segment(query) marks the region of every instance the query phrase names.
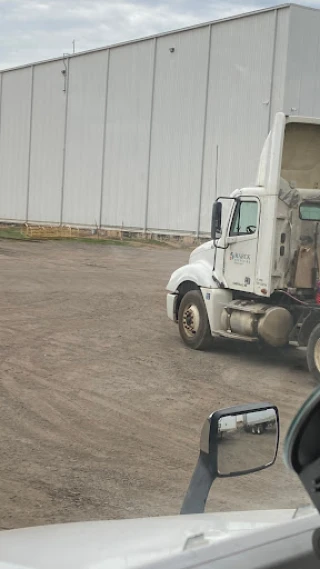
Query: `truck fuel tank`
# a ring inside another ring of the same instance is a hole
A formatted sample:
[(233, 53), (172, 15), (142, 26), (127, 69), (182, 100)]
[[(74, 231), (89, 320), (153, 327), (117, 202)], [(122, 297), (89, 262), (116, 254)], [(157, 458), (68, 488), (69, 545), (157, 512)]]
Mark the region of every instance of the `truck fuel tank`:
[(262, 339), (268, 344), (275, 347), (280, 347), (286, 344), (293, 326), (293, 320), (292, 316), (288, 310), (282, 307), (269, 305), (246, 300), (234, 300), (227, 305), (222, 312), (221, 319), (221, 325), (222, 329), (239, 335)]

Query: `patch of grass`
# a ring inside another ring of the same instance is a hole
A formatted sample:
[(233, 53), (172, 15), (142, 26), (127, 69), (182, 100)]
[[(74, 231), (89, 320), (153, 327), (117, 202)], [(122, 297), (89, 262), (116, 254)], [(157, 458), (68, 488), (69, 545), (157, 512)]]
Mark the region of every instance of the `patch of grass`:
[(0, 239), (7, 239), (31, 241), (54, 241), (73, 242), (97, 244), (104, 245), (140, 247), (152, 247), (172, 249), (176, 248), (189, 249), (195, 248), (198, 244), (188, 244), (178, 240), (161, 240), (144, 238), (124, 237), (123, 239), (107, 238), (91, 236), (64, 236), (54, 235), (46, 237), (39, 235), (30, 235), (26, 234), (25, 229), (21, 227), (14, 226), (12, 227), (0, 226)]
[(70, 241), (87, 243), (94, 244), (112, 245), (119, 246), (148, 246), (150, 245), (164, 247), (170, 247), (169, 243), (164, 242), (151, 239), (136, 239), (132, 238), (118, 239), (98, 238), (82, 237), (77, 238), (73, 238), (69, 239), (64, 237), (63, 241)]
[(0, 239), (22, 239), (26, 241), (27, 237), (19, 228), (15, 227), (10, 228), (9, 226), (9, 228), (5, 228), (1, 229), (0, 227)]

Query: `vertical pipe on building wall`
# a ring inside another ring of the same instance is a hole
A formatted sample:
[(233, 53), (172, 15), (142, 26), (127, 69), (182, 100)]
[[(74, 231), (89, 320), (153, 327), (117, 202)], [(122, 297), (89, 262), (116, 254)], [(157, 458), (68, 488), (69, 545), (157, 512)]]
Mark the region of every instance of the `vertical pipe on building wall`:
[(108, 94), (109, 80), (110, 56), (110, 49), (107, 52), (107, 69), (106, 73), (105, 96), (104, 118), (103, 135), (102, 153), (101, 172), (101, 185), (100, 204), (99, 227), (100, 229), (102, 225), (103, 203), (104, 178), (105, 156), (106, 141), (107, 121)]
[[(61, 195), (60, 218), (60, 226), (63, 222), (63, 211), (64, 191), (65, 177), (66, 155), (67, 133), (68, 112), (69, 90), (69, 75), (70, 63), (70, 59), (68, 56), (67, 60), (67, 64), (65, 66), (66, 74), (65, 72), (64, 80), (65, 82), (63, 90), (66, 94), (65, 108), (64, 125), (64, 133), (63, 150), (62, 165), (61, 188)], [(62, 62), (65, 64), (65, 57)]]
[(219, 163), (219, 147), (220, 146), (216, 145), (215, 165), (215, 199), (219, 198), (218, 197), (218, 181)]
[(31, 71), (31, 87), (30, 110), (29, 133), (29, 143), (28, 156), (27, 179), (27, 185), (26, 208), (26, 222), (28, 222), (29, 212), (29, 205), (30, 183), (30, 179), (31, 157), (32, 134), (33, 113), (33, 109), (34, 89), (34, 66), (32, 66)]
[(270, 130), (271, 126), (271, 122), (272, 116), (271, 117), (272, 109), (273, 88), (274, 82), (274, 73), (275, 67), (276, 49), (277, 33), (278, 23), (278, 9), (274, 9), (274, 26), (273, 47), (271, 69), (270, 89), (268, 115), (268, 134)]
[(153, 63), (152, 74), (151, 97), (150, 112), (149, 135), (148, 157), (147, 160), (147, 170), (146, 193), (145, 209), (144, 228), (144, 232), (146, 232), (148, 228), (148, 217), (149, 201), (150, 179), (151, 153), (152, 129), (153, 120), (154, 100), (155, 83), (156, 69), (156, 64), (157, 42), (157, 38), (154, 38), (153, 47)]
[(212, 25), (209, 25), (208, 30), (208, 61), (207, 66), (206, 89), (205, 94), (204, 117), (203, 135), (202, 144), (202, 149), (201, 166), (200, 179), (199, 202), (197, 224), (196, 236), (198, 239), (200, 234), (201, 214), (202, 201), (203, 185), (203, 180), (205, 152), (205, 148), (207, 128), (208, 99), (209, 86), (210, 70), (211, 54), (212, 32)]

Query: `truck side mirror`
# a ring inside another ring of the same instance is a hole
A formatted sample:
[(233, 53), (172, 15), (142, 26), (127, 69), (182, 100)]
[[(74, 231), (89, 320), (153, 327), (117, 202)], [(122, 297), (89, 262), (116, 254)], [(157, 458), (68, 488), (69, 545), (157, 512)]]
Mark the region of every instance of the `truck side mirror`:
[(219, 233), (220, 235), (221, 233), (221, 227), (222, 209), (222, 205), (221, 201), (215, 201), (213, 204), (212, 212), (211, 229), (211, 239), (215, 241)]
[(279, 441), (279, 416), (277, 407), (268, 403), (256, 403), (242, 406), (238, 406), (220, 410), (213, 413), (205, 420), (201, 433), (199, 458), (188, 488), (180, 513), (185, 514), (203, 513), (212, 483), (218, 477), (233, 477), (247, 474), (261, 470), (271, 466), (275, 462), (277, 454)]

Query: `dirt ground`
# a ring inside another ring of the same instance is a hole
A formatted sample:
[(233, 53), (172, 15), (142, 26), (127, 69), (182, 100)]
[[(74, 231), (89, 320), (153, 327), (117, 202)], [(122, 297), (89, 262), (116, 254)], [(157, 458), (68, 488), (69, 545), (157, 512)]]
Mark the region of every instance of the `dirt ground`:
[[(271, 401), (279, 406), (281, 422), (281, 441), (293, 415), (316, 384), (308, 374), (302, 353), (290, 349), (285, 356), (260, 354), (256, 347), (221, 342), (211, 351), (204, 353), (189, 350), (180, 341), (177, 327), (166, 318), (165, 286), (172, 271), (188, 260), (189, 252), (157, 247), (126, 247), (74, 242), (44, 242), (40, 243), (0, 241), (0, 335), (0, 527), (4, 529), (58, 522), (177, 514), (197, 459), (201, 424), (208, 413), (221, 407), (257, 401)], [(241, 509), (296, 507), (309, 501), (299, 482), (283, 466), (281, 450), (276, 464), (270, 469), (241, 478), (217, 480), (212, 488), (207, 511)]]

